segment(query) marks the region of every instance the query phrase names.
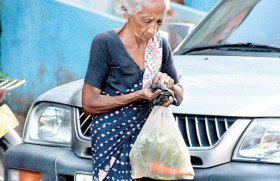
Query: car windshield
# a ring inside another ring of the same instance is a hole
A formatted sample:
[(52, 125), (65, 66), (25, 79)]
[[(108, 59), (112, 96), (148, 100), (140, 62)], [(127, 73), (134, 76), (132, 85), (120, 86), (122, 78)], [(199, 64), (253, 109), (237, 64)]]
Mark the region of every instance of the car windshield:
[[(208, 17), (207, 21), (203, 21), (199, 26), (182, 44), (177, 51), (187, 53), (193, 51), (188, 51), (196, 47), (206, 47), (205, 49), (212, 47), (217, 48), (213, 45), (230, 45), (234, 45), (234, 47), (239, 47), (235, 45), (240, 45), (244, 47), (244, 45), (261, 45), (262, 49), (266, 46), (269, 48), (273, 47), (273, 51), (280, 47), (280, 23), (278, 23), (280, 19), (280, 0), (225, 0), (215, 12)], [(245, 46), (252, 49), (253, 46)], [(217, 47), (221, 48), (221, 46)]]

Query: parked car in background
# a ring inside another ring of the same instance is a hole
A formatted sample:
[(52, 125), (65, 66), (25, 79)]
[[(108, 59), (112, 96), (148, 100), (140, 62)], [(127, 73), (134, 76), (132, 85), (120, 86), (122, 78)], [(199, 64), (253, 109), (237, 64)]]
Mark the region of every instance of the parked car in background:
[[(178, 47), (174, 50), (174, 59), (176, 67), (182, 72), (181, 80), (184, 84), (185, 90), (183, 103), (178, 107), (171, 107), (181, 132), (190, 151), (191, 158), (196, 175), (194, 180), (233, 181), (275, 181), (280, 179), (280, 62), (280, 12), (280, 0), (222, 0)], [(28, 114), (23, 135), (23, 143), (9, 149), (6, 154), (5, 165), (5, 176), (7, 180), (20, 180), (20, 177), (32, 177), (46, 181), (84, 181), (91, 180), (91, 155), (90, 132), (91, 116), (83, 113), (81, 106), (81, 90), (84, 80), (80, 80), (53, 89), (43, 94), (35, 100)]]

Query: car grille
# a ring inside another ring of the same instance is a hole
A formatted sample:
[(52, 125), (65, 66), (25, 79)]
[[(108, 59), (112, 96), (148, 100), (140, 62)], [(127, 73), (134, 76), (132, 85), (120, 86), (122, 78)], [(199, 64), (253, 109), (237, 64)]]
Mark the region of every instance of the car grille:
[(200, 116), (192, 115), (194, 116), (187, 115), (189, 116), (183, 115), (175, 115), (179, 128), (188, 147), (211, 147), (221, 139), (221, 138), (225, 133), (233, 124), (237, 119), (237, 118), (222, 117), (206, 116)]
[(87, 138), (90, 138), (90, 134), (91, 120), (91, 115), (87, 115), (81, 110), (83, 109), (79, 109), (79, 120), (78, 125), (80, 129), (80, 133), (82, 137), (83, 136)]
[[(220, 140), (225, 133), (233, 124), (237, 119), (237, 118), (224, 117), (204, 116), (188, 115), (184, 115), (174, 114), (176, 120), (179, 128), (186, 143), (188, 147), (211, 147)], [(91, 115), (87, 115), (79, 108), (79, 123), (80, 133), (84, 138), (90, 139), (90, 137)]]

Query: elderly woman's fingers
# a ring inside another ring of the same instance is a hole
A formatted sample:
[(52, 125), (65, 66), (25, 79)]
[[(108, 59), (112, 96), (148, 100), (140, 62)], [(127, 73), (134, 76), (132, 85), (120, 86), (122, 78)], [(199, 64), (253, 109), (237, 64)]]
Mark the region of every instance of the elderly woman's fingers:
[(172, 89), (174, 85), (174, 80), (169, 76), (165, 73), (159, 72), (156, 74), (155, 75), (153, 84), (155, 85), (164, 84), (169, 88)]
[(158, 85), (160, 80), (161, 72), (159, 72), (155, 74), (153, 82), (154, 85)]
[(159, 72), (155, 74), (154, 78), (154, 82), (152, 82), (156, 85), (161, 84), (165, 84), (165, 82), (168, 76), (166, 73)]
[(167, 102), (163, 104), (163, 106), (168, 107), (174, 102), (172, 101), (174, 101), (172, 97), (170, 96), (168, 101)]
[(152, 92), (149, 88), (145, 88), (144, 90), (143, 88), (143, 95), (144, 99), (150, 102), (152, 102), (153, 99), (157, 97), (158, 97), (161, 92), (161, 90), (157, 90), (154, 92)]
[(169, 89), (173, 90), (174, 85), (174, 81), (171, 77), (167, 82), (166, 84)]
[(161, 91), (162, 90), (156, 90), (153, 94), (151, 98), (152, 98), (151, 101), (160, 95)]
[(160, 84), (165, 84), (169, 81), (170, 77), (165, 73), (161, 73), (160, 76), (160, 81), (159, 79)]

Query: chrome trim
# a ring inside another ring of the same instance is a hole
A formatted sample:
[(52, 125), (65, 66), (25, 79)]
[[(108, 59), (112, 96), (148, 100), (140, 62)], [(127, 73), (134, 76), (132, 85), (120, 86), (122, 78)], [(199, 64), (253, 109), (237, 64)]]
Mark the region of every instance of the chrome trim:
[[(91, 116), (92, 115), (88, 115), (85, 120), (84, 120), (80, 126), (81, 127), (84, 125)], [(84, 130), (86, 131), (82, 132), (83, 135), (87, 133), (86, 132), (90, 129), (91, 125), (91, 124)], [(84, 115), (84, 112), (81, 114)], [(81, 115), (80, 118), (78, 119), (81, 119)]]
[(199, 124), (198, 126), (199, 122), (199, 121), (197, 117), (195, 117), (195, 125), (196, 133), (199, 144), (200, 147), (202, 147), (202, 143), (199, 129)]
[[(87, 122), (92, 120), (91, 119), (91, 115), (87, 115), (83, 112), (81, 108), (78, 108), (77, 111), (77, 121), (78, 131), (79, 137), (86, 140), (90, 140), (90, 133), (89, 131), (91, 126), (91, 122), (89, 123)], [(84, 125), (87, 123), (88, 123), (88, 126)], [(83, 130), (82, 127), (83, 127), (86, 126)]]
[(216, 117), (215, 120), (215, 126), (216, 132), (218, 139), (219, 141), (221, 137), (220, 132), (218, 125), (218, 121)]
[(225, 117), (224, 119), (226, 131), (227, 130), (229, 129), (228, 121)]
[[(191, 148), (193, 146), (190, 134), (189, 124), (189, 120), (187, 116), (185, 119), (185, 123), (187, 135), (188, 142), (189, 142)], [(176, 117), (177, 119), (179, 118), (177, 117)]]
[(206, 116), (205, 119), (205, 123), (206, 131), (208, 142), (210, 146), (213, 146), (212, 141), (210, 135), (208, 122), (208, 118)]

